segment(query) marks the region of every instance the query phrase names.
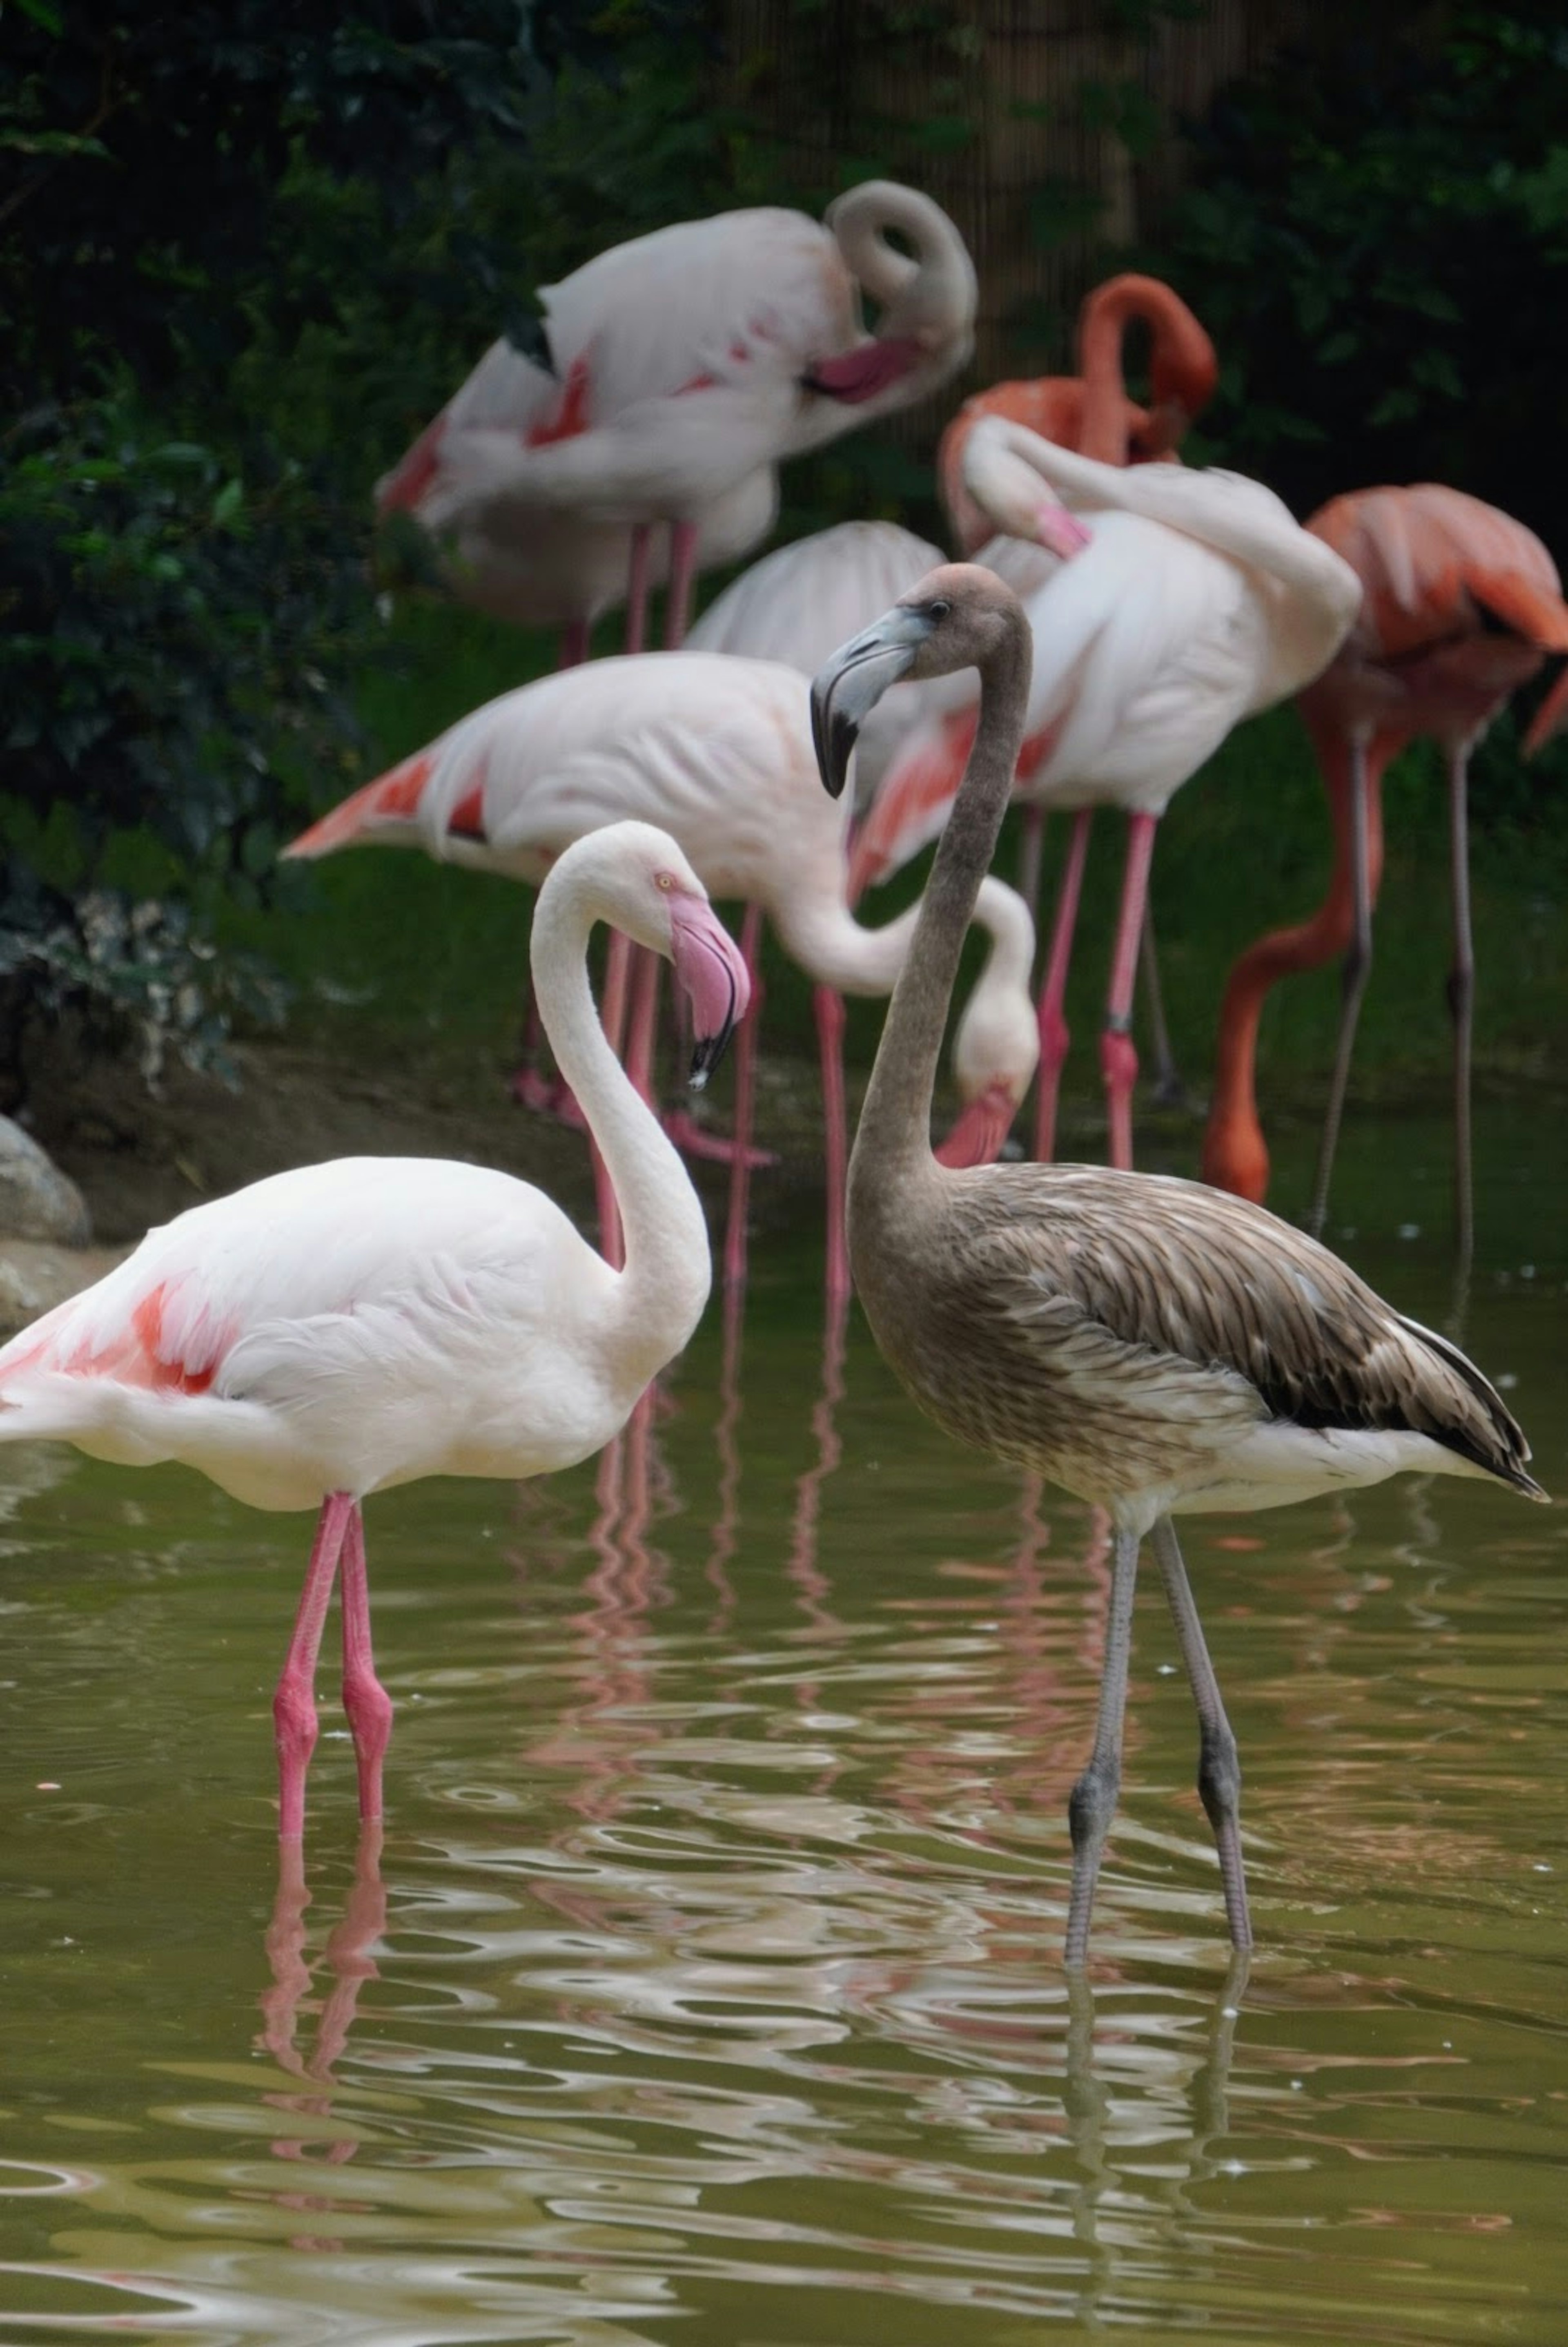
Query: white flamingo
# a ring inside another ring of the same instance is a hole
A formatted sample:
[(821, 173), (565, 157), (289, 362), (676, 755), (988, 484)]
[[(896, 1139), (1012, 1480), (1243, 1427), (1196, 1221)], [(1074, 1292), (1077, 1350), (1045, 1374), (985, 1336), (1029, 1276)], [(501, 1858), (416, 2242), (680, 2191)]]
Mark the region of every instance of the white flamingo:
[[(835, 1294), (848, 1292), (840, 1223), (845, 1140), (840, 994), (886, 995), (901, 970), (916, 915), (912, 908), (879, 929), (860, 926), (846, 898), (845, 809), (830, 805), (818, 784), (804, 678), (778, 663), (687, 651), (603, 660), (545, 678), (484, 705), (433, 743), (327, 813), (284, 853), (306, 858), (374, 841), (418, 846), (433, 856), (535, 884), (573, 839), (631, 813), (661, 825), (679, 839), (712, 896), (748, 902), (743, 948), (753, 969), (763, 911), (789, 955), (814, 981), (827, 1129), (830, 1284)], [(948, 1163), (980, 1163), (997, 1153), (1033, 1073), (1038, 1048), (1029, 990), (1034, 930), (1021, 899), (1000, 881), (988, 882), (975, 914), (993, 939), (988, 960), (960, 1022), (952, 1059), (964, 1109), (943, 1149)], [(734, 1183), (725, 1276), (742, 1276), (754, 1018), (738, 1052)], [(646, 989), (634, 1008), (627, 1065), (645, 1094), (649, 1089), (654, 999)], [(606, 1027), (618, 1035), (621, 979), (606, 983)]]
[[(1237, 474), (1160, 464), (1126, 468), (1100, 464), (996, 417), (975, 425), (962, 454), (968, 493), (998, 528), (1014, 537), (1059, 537), (1064, 498), (1085, 525), (1092, 540), (1024, 603), (1036, 648), (1015, 790), (1020, 798), (1075, 813), (1040, 1002), (1041, 1072), (1034, 1154), (1053, 1155), (1057, 1088), (1069, 1039), (1062, 1008), (1090, 820), (1095, 805), (1116, 805), (1128, 815), (1128, 850), (1101, 1045), (1114, 1165), (1132, 1164), (1131, 1094), (1138, 1063), (1129, 1031), (1133, 987), (1156, 828), (1170, 799), (1241, 720), (1300, 690), (1331, 658), (1357, 616), (1361, 588), (1350, 566), (1298, 524), (1270, 490)], [(972, 686), (963, 706), (922, 728), (898, 755), (855, 845), (851, 880), (857, 889), (895, 870), (942, 827), (979, 722)]]
[(625, 1268), (611, 1268), (541, 1191), (492, 1169), (432, 1159), (348, 1158), (283, 1173), (195, 1208), (148, 1236), (127, 1262), (0, 1348), (0, 1440), (66, 1439), (94, 1457), (129, 1466), (179, 1460), (254, 1507), (320, 1511), (304, 1590), (274, 1705), (283, 1837), (302, 1832), (306, 1770), (317, 1732), (312, 1685), (326, 1612), (341, 1558), (345, 1703), (358, 1757), (361, 1817), (379, 1818), (392, 1706), (374, 1672), (361, 1507), (367, 1495), (429, 1474), (524, 1478), (576, 1463), (612, 1440), (657, 1372), (689, 1340), (710, 1289), (709, 1249), (703, 1212), (677, 1155), (616, 1062), (595, 1014), (585, 958), (592, 925), (605, 919), (671, 960), (692, 1009), (696, 1081), (712, 1065), (749, 998), (746, 968), (676, 841), (650, 825), (627, 822), (596, 833), (562, 856), (539, 895), (530, 943), (535, 981), (548, 1032), (610, 1172), (625, 1232)]
[[(627, 578), (628, 649), (642, 649), (652, 523), (671, 524), (667, 644), (681, 642), (695, 560), (731, 559), (766, 532), (773, 511), (772, 467), (876, 416), (911, 405), (948, 380), (969, 356), (977, 297), (972, 264), (953, 224), (928, 197), (893, 182), (869, 181), (837, 198), (822, 223), (780, 207), (738, 210), (671, 226), (609, 249), (540, 295), (548, 367), (499, 341), (377, 489), (382, 509), (404, 508), (454, 543), (475, 600), (511, 600), (518, 615), (558, 617), (577, 631), (567, 655), (582, 653), (586, 623), (609, 598), (617, 560)], [(880, 307), (874, 337), (861, 324), (862, 292)]]

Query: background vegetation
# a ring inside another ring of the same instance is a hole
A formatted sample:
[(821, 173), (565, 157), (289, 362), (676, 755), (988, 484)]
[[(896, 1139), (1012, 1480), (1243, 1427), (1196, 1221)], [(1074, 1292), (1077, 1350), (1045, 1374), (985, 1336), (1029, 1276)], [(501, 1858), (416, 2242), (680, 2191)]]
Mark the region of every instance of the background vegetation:
[[(308, 813), (549, 658), (546, 646), (419, 597), (377, 595), (370, 487), (497, 330), (527, 315), (533, 290), (610, 242), (667, 220), (750, 200), (809, 201), (875, 169), (918, 179), (933, 156), (993, 134), (968, 101), (978, 14), (952, 0), (865, 0), (861, 44), (921, 40), (947, 59), (923, 112), (865, 98), (807, 187), (765, 99), (773, 58), (737, 49), (746, 19), (717, 0), (347, 0), (336, 15), (294, 0), (236, 0), (125, 13), (100, 0), (9, 0), (0, 17), (0, 1106), (21, 1093), (29, 1051), (73, 1005), (103, 1050), (219, 1057), (226, 1022), (265, 1018), (290, 989), (297, 1018), (503, 1035), (522, 956), (522, 899), (405, 858), (351, 857), (315, 875), (277, 871), (276, 847)], [(1330, 491), (1381, 479), (1444, 478), (1498, 502), (1568, 547), (1568, 478), (1550, 465), (1568, 323), (1568, 42), (1554, 0), (1492, 7), (1386, 6), (1365, 23), (1337, 17), (1186, 125), (1123, 85), (1086, 79), (1067, 102), (1138, 154), (1161, 138), (1186, 159), (1156, 243), (1095, 242), (1095, 192), (1054, 184), (1029, 215), (1043, 249), (1070, 236), (1084, 280), (1131, 260), (1172, 276), (1216, 335), (1226, 372), (1198, 453), (1257, 473), (1304, 512)], [(1328, 857), (1319, 792), (1293, 716), (1249, 728), (1172, 811), (1156, 884), (1179, 1044), (1200, 1076), (1223, 969), (1247, 936), (1314, 900)], [(1568, 989), (1558, 911), (1568, 874), (1563, 754), (1524, 770), (1507, 719), (1483, 751), (1475, 784), (1482, 1024), (1495, 1061), (1548, 1068)], [(1367, 1063), (1417, 1071), (1441, 1053), (1442, 815), (1436, 767), (1413, 758), (1393, 784), (1379, 979), (1367, 1004)], [(870, 511), (940, 536), (926, 463), (945, 407), (894, 436), (855, 437), (787, 479), (783, 535)], [(1266, 1042), (1283, 1064), (1310, 1064), (1327, 1041), (1334, 989), (1331, 980), (1282, 995)], [(1021, 367), (1067, 364), (1071, 315), (1022, 303), (1012, 324)], [(1152, 45), (1173, 7), (1105, 0), (1121, 40)], [(799, 0), (800, 37), (834, 39), (835, 10)], [(804, 1015), (787, 980), (769, 1015)], [(1101, 975), (1083, 958), (1084, 1020)]]

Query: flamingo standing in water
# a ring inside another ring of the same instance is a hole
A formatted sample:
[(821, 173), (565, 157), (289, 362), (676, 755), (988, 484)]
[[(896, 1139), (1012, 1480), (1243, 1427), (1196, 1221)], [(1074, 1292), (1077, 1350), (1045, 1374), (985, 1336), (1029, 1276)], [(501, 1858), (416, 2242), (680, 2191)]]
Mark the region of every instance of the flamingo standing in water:
[(1150, 1533), (1201, 1723), (1200, 1794), (1215, 1832), (1230, 1935), (1238, 1951), (1253, 1940), (1239, 1833), (1239, 1760), (1173, 1525), (1176, 1513), (1268, 1507), (1410, 1471), (1489, 1478), (1539, 1501), (1523, 1435), (1485, 1378), (1455, 1347), (1390, 1309), (1327, 1248), (1257, 1207), (1193, 1183), (1085, 1166), (1011, 1165), (954, 1171), (935, 1163), (928, 1142), (932, 1083), (964, 933), (995, 846), (1030, 717), (1031, 622), (1014, 596), (984, 569), (952, 565), (932, 574), (826, 664), (812, 687), (813, 721), (824, 784), (840, 793), (858, 724), (891, 682), (977, 666), (982, 679), (979, 721), (866, 1092), (849, 1174), (849, 1237), (857, 1290), (880, 1347), (916, 1402), (948, 1432), (1043, 1475), (1112, 1517), (1112, 1587), (1094, 1754), (1070, 1800), (1074, 1861), (1065, 1947), (1069, 1965), (1084, 1963), (1096, 1880), (1119, 1787), (1134, 1594), (1141, 1542)]
[[(730, 559), (766, 532), (773, 511), (772, 467), (876, 416), (910, 405), (948, 380), (969, 356), (977, 294), (972, 263), (952, 221), (925, 195), (893, 182), (871, 181), (835, 199), (821, 224), (785, 208), (757, 208), (677, 224), (614, 247), (540, 294), (547, 367), (500, 341), (377, 488), (382, 510), (406, 509), (455, 544), (483, 600), (502, 595), (542, 617), (550, 600), (572, 625), (567, 657), (580, 656), (617, 557), (626, 555), (629, 651), (643, 648), (652, 524), (670, 524), (667, 647), (682, 641), (699, 540), (714, 559)], [(861, 326), (861, 292), (880, 305), (875, 336)]]
[[(835, 1296), (849, 1292), (841, 1223), (846, 1148), (840, 994), (885, 995), (901, 968), (916, 916), (913, 907), (879, 929), (861, 927), (846, 899), (845, 810), (829, 805), (817, 783), (803, 679), (777, 663), (691, 651), (604, 660), (537, 681), (483, 706), (438, 740), (326, 814), (284, 853), (311, 858), (350, 845), (378, 842), (423, 847), (430, 856), (536, 884), (570, 841), (631, 813), (661, 824), (679, 838), (712, 896), (748, 901), (743, 948), (753, 973), (764, 910), (787, 952), (814, 980), (826, 1124), (829, 1289)], [(977, 1163), (1000, 1150), (1035, 1066), (1037, 1042), (1029, 991), (1034, 928), (1016, 893), (993, 879), (982, 893), (976, 917), (993, 939), (990, 955), (955, 1034), (953, 1062), (963, 1110), (942, 1150), (950, 1163)], [(743, 1277), (755, 1017), (738, 1050), (727, 1280)], [(655, 1002), (645, 989), (631, 1006), (627, 1066), (644, 1097), (650, 1093)], [(624, 977), (613, 969), (606, 989), (606, 1025), (618, 1039)]]
[[(1082, 305), (1077, 328), (1078, 375), (999, 383), (966, 400), (942, 436), (937, 461), (941, 496), (963, 555), (976, 558), (995, 526), (965, 486), (962, 457), (971, 434), (983, 419), (994, 415), (1105, 463), (1125, 465), (1172, 457), (1187, 426), (1208, 403), (1217, 382), (1217, 362), (1211, 340), (1185, 302), (1164, 282), (1136, 273), (1122, 273), (1092, 290)], [(1140, 407), (1126, 394), (1123, 360), (1126, 332), (1135, 323), (1145, 324), (1150, 333), (1151, 408)]]
[[(1064, 520), (1060, 497), (1091, 518), (1084, 546), (1024, 605), (1036, 646), (1017, 786), (1020, 797), (1075, 813), (1039, 1006), (1041, 1061), (1034, 1154), (1052, 1156), (1059, 1077), (1070, 1040), (1062, 1007), (1093, 807), (1114, 804), (1128, 814), (1128, 849), (1101, 1044), (1113, 1165), (1132, 1164), (1131, 1097), (1138, 1062), (1130, 1032), (1132, 994), (1156, 827), (1170, 799), (1241, 720), (1300, 689), (1332, 656), (1353, 620), (1360, 592), (1355, 571), (1323, 542), (1300, 528), (1272, 492), (1235, 474), (1153, 464), (1130, 469), (1101, 465), (995, 417), (978, 424), (963, 452), (969, 494), (996, 525), (1013, 536), (1059, 534)], [(980, 716), (972, 692), (966, 706), (925, 726), (899, 753), (854, 846), (850, 876), (857, 887), (895, 870), (940, 830), (953, 799)]]
[[(1269, 1158), (1257, 1112), (1254, 1077), (1257, 1033), (1263, 999), (1280, 977), (1345, 957), (1340, 1027), (1308, 1225), (1321, 1232), (1359, 1010), (1371, 960), (1371, 922), (1382, 866), (1380, 783), (1389, 763), (1418, 737), (1436, 738), (1448, 765), (1454, 949), (1448, 989), (1455, 1037), (1456, 1198), (1461, 1252), (1468, 1259), (1472, 1225), (1469, 1070), (1474, 978), (1468, 882), (1467, 772), (1471, 751), (1512, 692), (1536, 673), (1549, 654), (1568, 651), (1568, 611), (1553, 559), (1532, 532), (1498, 509), (1445, 486), (1423, 485), (1347, 493), (1319, 508), (1306, 527), (1352, 567), (1363, 589), (1359, 618), (1335, 661), (1299, 699), (1329, 797), (1335, 857), (1329, 895), (1309, 921), (1261, 937), (1233, 965), (1222, 1001), (1216, 1081), (1202, 1163), (1206, 1180), (1259, 1202), (1267, 1193)], [(1527, 755), (1543, 746), (1568, 715), (1568, 680), (1561, 680), (1539, 710), (1524, 743)]]
[(347, 1158), (275, 1175), (189, 1211), (148, 1235), (127, 1262), (0, 1348), (0, 1440), (62, 1439), (117, 1465), (180, 1460), (259, 1509), (320, 1511), (304, 1589), (274, 1704), (283, 1838), (302, 1833), (306, 1771), (318, 1731), (312, 1686), (325, 1616), (341, 1560), (345, 1705), (357, 1754), (361, 1818), (378, 1819), (392, 1706), (374, 1671), (361, 1503), (372, 1493), (430, 1474), (525, 1478), (578, 1462), (612, 1440), (655, 1376), (691, 1337), (710, 1288), (705, 1216), (678, 1156), (616, 1062), (595, 1014), (585, 958), (591, 927), (606, 919), (672, 961), (693, 1011), (695, 1082), (704, 1080), (748, 1001), (748, 972), (677, 842), (650, 825), (627, 822), (596, 833), (563, 855), (540, 891), (530, 940), (534, 976), (548, 1031), (610, 1172), (625, 1232), (625, 1267), (613, 1270), (539, 1190), (489, 1168), (432, 1159)]

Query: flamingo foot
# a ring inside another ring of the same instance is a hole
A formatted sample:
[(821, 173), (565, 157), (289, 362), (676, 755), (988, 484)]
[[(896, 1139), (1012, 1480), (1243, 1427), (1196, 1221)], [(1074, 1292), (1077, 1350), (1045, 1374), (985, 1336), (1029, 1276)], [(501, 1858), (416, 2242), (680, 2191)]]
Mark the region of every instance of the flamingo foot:
[(757, 1171), (776, 1167), (779, 1162), (778, 1153), (748, 1143), (741, 1153), (733, 1138), (714, 1133), (697, 1123), (687, 1112), (678, 1109), (667, 1112), (661, 1120), (667, 1135), (683, 1153), (694, 1159), (732, 1166), (740, 1159), (748, 1170)]

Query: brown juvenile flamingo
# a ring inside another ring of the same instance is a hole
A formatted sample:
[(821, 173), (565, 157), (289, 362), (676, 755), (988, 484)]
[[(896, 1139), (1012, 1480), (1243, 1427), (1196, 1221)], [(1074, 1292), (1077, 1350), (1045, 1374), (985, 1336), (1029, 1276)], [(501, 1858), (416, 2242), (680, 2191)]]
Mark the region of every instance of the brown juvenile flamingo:
[(1109, 1513), (1115, 1530), (1112, 1588), (1095, 1752), (1070, 1800), (1074, 1863), (1064, 1957), (1084, 1963), (1095, 1888), (1118, 1788), (1135, 1575), (1142, 1538), (1150, 1533), (1202, 1726), (1199, 1790), (1215, 1831), (1230, 1934), (1237, 1950), (1252, 1942), (1240, 1840), (1238, 1758), (1171, 1520), (1180, 1512), (1263, 1508), (1413, 1471), (1492, 1478), (1540, 1500), (1522, 1433), (1486, 1380), (1456, 1348), (1390, 1309), (1326, 1247), (1258, 1207), (1195, 1183), (1079, 1165), (939, 1166), (928, 1142), (932, 1084), (963, 938), (996, 845), (1028, 719), (1032, 640), (1026, 612), (1002, 581), (972, 565), (936, 569), (827, 662), (811, 687), (817, 752), (827, 789), (840, 793), (858, 726), (891, 683), (973, 666), (981, 671), (980, 723), (889, 1010), (854, 1141), (849, 1179), (849, 1245), (857, 1290), (880, 1347), (914, 1399), (949, 1432), (1037, 1472)]
[[(1339, 1031), (1308, 1223), (1321, 1231), (1357, 1022), (1371, 960), (1371, 920), (1382, 869), (1381, 779), (1390, 762), (1418, 737), (1436, 738), (1448, 765), (1454, 948), (1448, 989), (1455, 1039), (1456, 1202), (1461, 1255), (1468, 1255), (1472, 1220), (1470, 1102), (1473, 966), (1470, 919), (1466, 791), (1469, 753), (1512, 692), (1535, 674), (1550, 653), (1568, 651), (1568, 612), (1551, 557), (1532, 531), (1498, 509), (1451, 487), (1422, 485), (1347, 493), (1324, 505), (1305, 527), (1349, 562), (1362, 584), (1361, 612), (1336, 659), (1298, 697), (1328, 794), (1335, 845), (1329, 892), (1309, 920), (1261, 937), (1234, 963), (1222, 999), (1216, 1081), (1202, 1162), (1205, 1180), (1257, 1202), (1266, 1196), (1270, 1163), (1255, 1102), (1257, 1028), (1264, 998), (1281, 977), (1345, 958)], [(1539, 711), (1524, 742), (1527, 754), (1542, 747), (1568, 714), (1568, 682), (1561, 680)]]

